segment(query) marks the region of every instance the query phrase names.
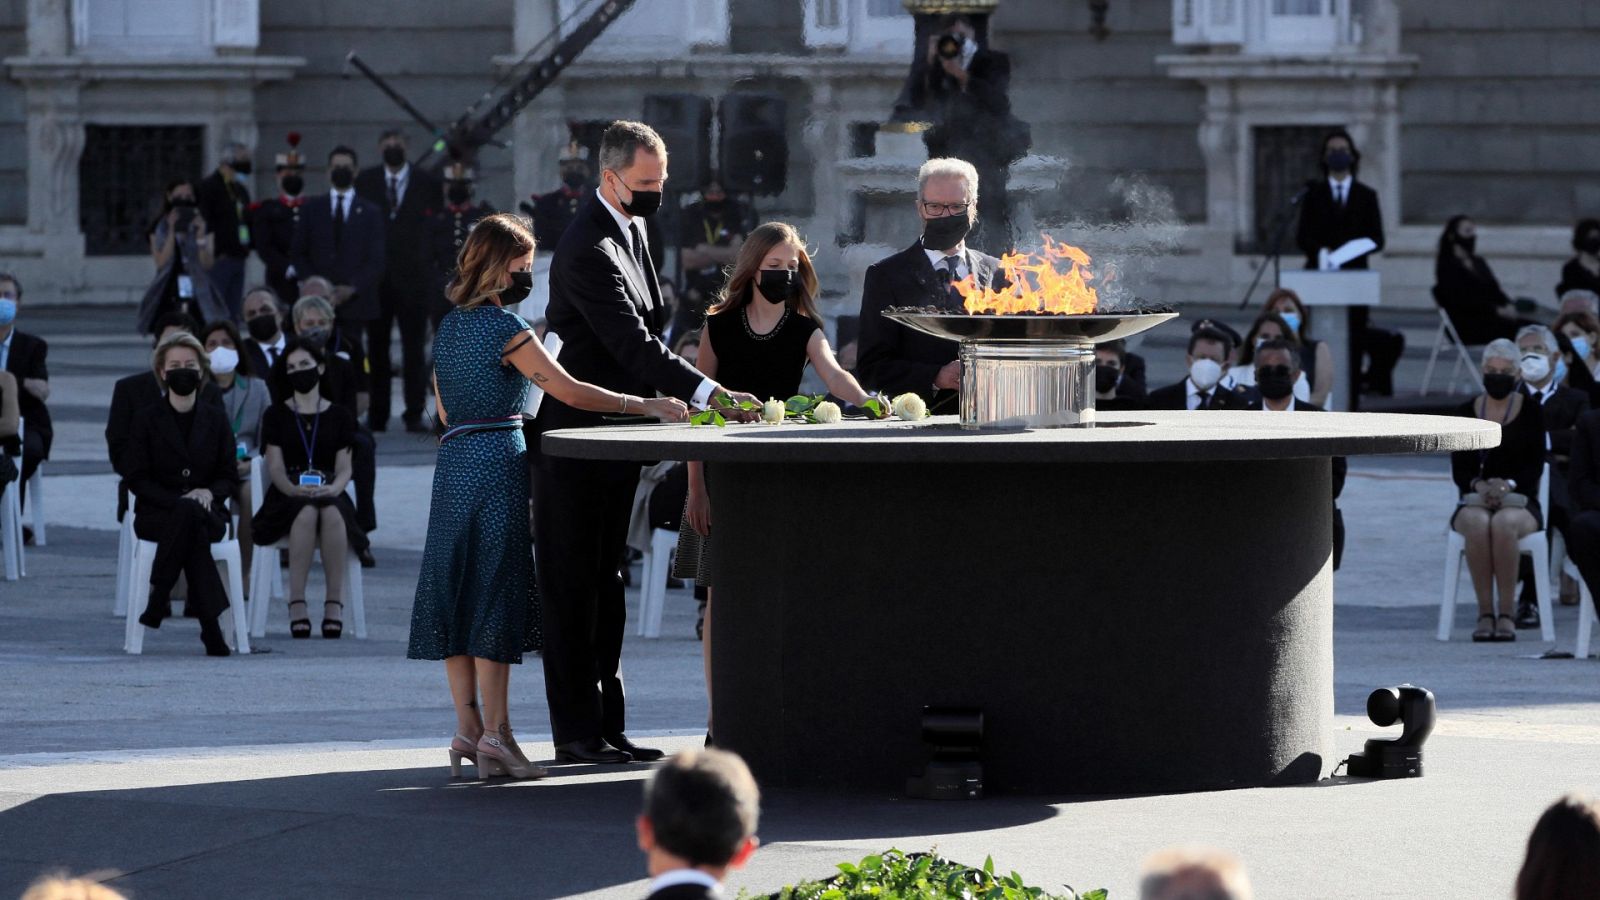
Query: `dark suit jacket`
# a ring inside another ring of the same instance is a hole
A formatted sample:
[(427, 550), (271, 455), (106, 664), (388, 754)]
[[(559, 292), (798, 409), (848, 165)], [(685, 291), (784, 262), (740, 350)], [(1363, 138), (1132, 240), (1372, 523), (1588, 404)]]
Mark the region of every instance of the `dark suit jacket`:
[[(592, 193), (556, 248), (550, 268), (550, 297), (545, 316), (549, 326), (563, 341), (558, 360), (574, 378), (618, 392), (647, 396), (660, 393), (689, 402), (705, 377), (685, 360), (671, 353), (659, 338), (672, 313), (661, 298), (654, 263), (646, 249), (646, 272), (635, 264), (627, 237), (599, 198)], [(587, 427), (605, 424), (603, 413), (578, 410), (546, 395), (535, 422), (538, 433), (561, 427)]]
[(649, 895), (647, 900), (714, 900), (723, 896), (720, 891), (697, 884), (681, 884), (670, 886), (654, 892)]
[(1569, 498), (1572, 502), (1575, 511), (1585, 511), (1600, 510), (1600, 410), (1592, 410), (1579, 417), (1576, 424), (1568, 476)]
[(980, 46), (967, 67), (968, 82), (965, 90), (946, 73), (939, 61), (929, 65), (924, 57), (917, 58), (926, 73), (915, 88), (921, 88), (917, 106), (934, 115), (939, 121), (924, 134), (930, 157), (955, 156), (981, 165), (1012, 162), (1028, 152), (1027, 130), (1018, 123), (1013, 123), (1009, 99), (1010, 61), (1007, 54)]
[(143, 541), (161, 539), (165, 513), (182, 500), (182, 495), (197, 488), (209, 489), (218, 502), (211, 508), (216, 519), (225, 522), (225, 503), (233, 497), (238, 485), (234, 435), (224, 412), (210, 403), (196, 402), (195, 419), (187, 441), (178, 426), (175, 412), (164, 398), (155, 403), (141, 409), (135, 417), (127, 445), (125, 464), (128, 487), (139, 500), (135, 515), (135, 532)]
[(43, 458), (48, 458), (53, 438), (53, 425), (47, 406), (23, 386), (24, 379), (48, 379), (47, 359), (48, 345), (44, 339), (19, 331), (14, 331), (6, 367), (17, 379), (19, 410), (25, 433), (37, 434), (42, 440)]
[[(1330, 185), (1324, 177), (1314, 184), (1302, 204), (1297, 235), (1297, 245), (1305, 255), (1307, 269), (1317, 268), (1319, 250), (1325, 247), (1334, 249), (1358, 237), (1370, 237), (1378, 246), (1374, 253), (1382, 251), (1385, 241), (1378, 199), (1376, 191), (1353, 178), (1343, 208), (1335, 203)], [(1346, 263), (1342, 269), (1368, 269), (1369, 254)]]
[(291, 256), (299, 279), (319, 274), (337, 285), (349, 285), (355, 287), (356, 294), (336, 310), (339, 319), (349, 321), (367, 321), (377, 318), (379, 311), (378, 292), (384, 271), (385, 249), (385, 220), (381, 209), (355, 194), (351, 199), (340, 244), (335, 248), (332, 208), (332, 201), (327, 193), (310, 197), (302, 207), (299, 226), (295, 232)]
[(443, 204), (440, 180), (415, 166), (409, 168), (406, 190), (397, 209), (391, 209), (388, 202), (387, 171), (383, 165), (361, 170), (355, 181), (356, 194), (379, 208), (386, 222), (383, 290), (412, 301), (424, 300), (431, 292), (433, 278), (428, 221)]
[(250, 224), (251, 199), (246, 183), (234, 180), (231, 185), (226, 182), (219, 170), (215, 170), (198, 184), (196, 196), (198, 212), (204, 218), (208, 231), (213, 235), (216, 255), (243, 258), (249, 255), (251, 243), (240, 243), (238, 227), (242, 219), (246, 226)]
[[(1148, 397), (1148, 408), (1158, 410), (1187, 410), (1187, 378), (1176, 383), (1151, 391)], [(1224, 388), (1220, 386), (1214, 387), (1210, 403), (1204, 409), (1246, 409), (1255, 397), (1254, 392), (1247, 387)]]
[[(127, 508), (128, 475), (127, 450), (136, 419), (140, 413), (163, 399), (163, 391), (153, 372), (147, 370), (120, 379), (115, 383), (105, 433), (109, 460), (114, 470), (123, 480), (119, 485), (117, 517), (120, 521)], [(214, 382), (208, 381), (202, 386), (199, 397), (201, 405), (209, 405), (225, 415), (225, 407), (220, 391)]]
[[(884, 310), (894, 307), (933, 307), (958, 310), (919, 242), (870, 266), (866, 272), (861, 300), (858, 369), (864, 388), (896, 395), (907, 392), (919, 393), (934, 413), (956, 413), (957, 391), (934, 389), (933, 382), (940, 369), (957, 358), (958, 342), (925, 335), (882, 316)], [(981, 287), (1007, 284), (995, 258), (968, 247), (964, 262)]]

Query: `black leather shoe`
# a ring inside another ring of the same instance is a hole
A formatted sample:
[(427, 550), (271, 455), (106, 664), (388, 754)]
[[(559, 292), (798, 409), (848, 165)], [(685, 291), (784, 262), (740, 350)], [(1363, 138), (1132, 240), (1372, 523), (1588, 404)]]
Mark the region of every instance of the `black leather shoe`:
[(406, 419), (403, 424), (407, 433), (426, 433), (432, 430), (419, 419)]
[(647, 762), (656, 761), (662, 759), (664, 755), (663, 751), (652, 748), (640, 747), (634, 744), (622, 733), (605, 737), (606, 743), (628, 754), (634, 761)]
[(138, 622), (145, 627), (153, 629), (159, 629), (163, 621), (171, 616), (171, 608), (170, 601), (153, 595), (148, 600), (146, 608), (138, 617)]
[(1515, 627), (1519, 629), (1531, 629), (1540, 627), (1540, 620), (1536, 605), (1529, 603), (1523, 603), (1518, 606), (1515, 622)]
[(628, 753), (608, 746), (606, 742), (597, 737), (556, 745), (556, 762), (565, 763), (615, 764), (631, 762), (632, 758)]
[(369, 548), (358, 551), (358, 558), (362, 568), (375, 568), (376, 560)]

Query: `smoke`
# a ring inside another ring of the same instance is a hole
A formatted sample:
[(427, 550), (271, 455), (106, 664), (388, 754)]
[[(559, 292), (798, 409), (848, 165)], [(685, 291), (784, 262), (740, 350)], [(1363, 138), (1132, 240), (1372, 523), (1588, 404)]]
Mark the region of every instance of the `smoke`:
[(1111, 312), (1166, 305), (1166, 300), (1149, 292), (1162, 261), (1178, 254), (1185, 228), (1171, 190), (1138, 173), (1123, 173), (1106, 180), (1100, 197), (1081, 189), (1074, 191), (1073, 206), (1078, 212), (1068, 216), (1040, 221), (1041, 229), (1055, 239), (1083, 248), (1091, 257), (1100, 311)]

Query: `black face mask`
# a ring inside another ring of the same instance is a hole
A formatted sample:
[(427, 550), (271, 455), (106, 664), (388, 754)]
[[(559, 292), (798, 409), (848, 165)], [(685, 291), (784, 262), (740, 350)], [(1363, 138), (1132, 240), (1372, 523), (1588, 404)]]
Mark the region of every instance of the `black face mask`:
[(1330, 171), (1337, 172), (1350, 171), (1354, 163), (1353, 155), (1349, 152), (1344, 150), (1335, 150), (1327, 154), (1325, 161)]
[(167, 387), (171, 393), (181, 397), (186, 397), (195, 393), (199, 388), (201, 381), (201, 372), (197, 369), (179, 368), (166, 370), (164, 379)]
[(196, 208), (197, 204), (195, 199), (187, 197), (177, 197), (169, 201), (171, 208), (188, 209)]
[(801, 285), (797, 272), (786, 269), (779, 270), (762, 270), (758, 276), (758, 284), (761, 296), (769, 302), (775, 304), (783, 304), (799, 295)]
[(310, 368), (288, 372), (287, 379), (290, 386), (295, 393), (302, 394), (308, 394), (319, 386), (321, 375), (315, 368)]
[(325, 328), (313, 328), (311, 329), (302, 329), (298, 331), (298, 335), (302, 338), (311, 343), (318, 346), (325, 346), (329, 338), (329, 330)]
[(464, 182), (453, 182), (446, 188), (446, 198), (451, 204), (460, 205), (467, 203), (471, 198), (471, 186)]
[(587, 182), (587, 176), (582, 170), (570, 169), (562, 171), (561, 178), (564, 185), (569, 188), (575, 190), (584, 186)]
[(406, 153), (404, 148), (398, 145), (391, 144), (383, 148), (382, 153), (382, 158), (386, 165), (393, 168), (397, 168), (403, 165), (406, 161)]
[(1293, 392), (1294, 380), (1286, 367), (1276, 366), (1269, 369), (1257, 370), (1257, 388), (1264, 398), (1275, 401), (1281, 400), (1290, 396)]
[(1515, 388), (1517, 381), (1517, 376), (1509, 374), (1487, 374), (1482, 377), (1486, 393), (1493, 399), (1502, 400), (1509, 396)]
[(298, 174), (290, 174), (284, 176), (281, 183), (281, 187), (284, 193), (291, 197), (295, 197), (299, 195), (304, 188), (304, 180), (302, 176)]
[(957, 246), (970, 231), (971, 225), (969, 218), (966, 214), (948, 216), (926, 220), (922, 240), (923, 246), (927, 249), (937, 251), (947, 251)]
[(353, 170), (349, 167), (345, 166), (338, 166), (330, 170), (330, 181), (332, 185), (336, 190), (343, 191), (349, 189), (353, 182), (354, 176)]
[(1591, 233), (1578, 242), (1577, 248), (1585, 252), (1596, 255), (1600, 255), (1600, 234)]
[(510, 273), (511, 284), (500, 292), (499, 298), (502, 305), (511, 305), (522, 302), (530, 293), (533, 285), (532, 273), (528, 271), (515, 271)]
[(1108, 393), (1115, 389), (1120, 380), (1121, 370), (1112, 366), (1098, 363), (1095, 368), (1095, 389), (1097, 393)]
[(233, 161), (230, 165), (232, 169), (237, 173), (243, 175), (250, 175), (253, 170), (253, 164), (251, 160), (247, 159)]
[(264, 343), (274, 339), (278, 333), (279, 326), (275, 315), (270, 313), (256, 316), (247, 320), (247, 328), (252, 338), (259, 342)]
[(1476, 239), (1476, 234), (1471, 237), (1463, 237), (1457, 236), (1456, 240), (1457, 244), (1465, 250), (1470, 255), (1475, 255)]
[[(629, 216), (648, 218), (658, 210), (662, 201), (662, 191), (656, 191), (630, 190), (633, 199), (622, 203), (622, 211)], [(622, 180), (618, 175), (619, 184)]]

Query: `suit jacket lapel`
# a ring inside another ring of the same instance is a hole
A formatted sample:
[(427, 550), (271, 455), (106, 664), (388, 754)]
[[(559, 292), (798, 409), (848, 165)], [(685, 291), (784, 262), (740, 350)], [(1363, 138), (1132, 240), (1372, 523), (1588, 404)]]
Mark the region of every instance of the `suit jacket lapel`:
[[(592, 215), (605, 232), (615, 241), (620, 255), (619, 264), (625, 276), (633, 286), (637, 299), (644, 306), (642, 313), (649, 313), (657, 305), (656, 296), (658, 287), (653, 290), (645, 283), (647, 279), (645, 273), (641, 272), (630, 250), (631, 238), (614, 218), (597, 195), (591, 193), (590, 202), (593, 207)], [(650, 260), (648, 242), (643, 240), (643, 233), (641, 229), (641, 242), (644, 246), (646, 259)], [(647, 324), (653, 324), (652, 317), (646, 319)]]

